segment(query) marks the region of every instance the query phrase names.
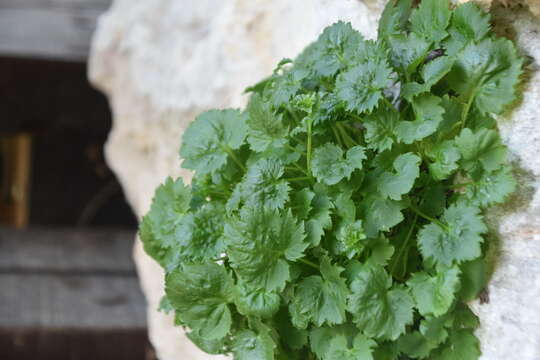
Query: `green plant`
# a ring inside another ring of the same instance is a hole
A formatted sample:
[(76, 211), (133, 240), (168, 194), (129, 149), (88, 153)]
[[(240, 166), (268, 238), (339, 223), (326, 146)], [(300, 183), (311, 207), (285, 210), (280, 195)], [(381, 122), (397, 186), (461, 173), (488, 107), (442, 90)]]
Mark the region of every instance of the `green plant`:
[(366, 40), (348, 24), (339, 22), (329, 27), (294, 60), (282, 60), (271, 76), (247, 90), (252, 93), (246, 110), (212, 110), (199, 115), (184, 134), (181, 152), (184, 167), (195, 171), (191, 188), (170, 178), (158, 188), (150, 211), (144, 218), (139, 231), (146, 250), (166, 269), (166, 294), (161, 307), (175, 311), (177, 324), (186, 327), (193, 342), (210, 354), (233, 353), (236, 360), (271, 359), (407, 359), (466, 360), (479, 358), (479, 344), (472, 332), (479, 322), (464, 302), (474, 299), (484, 287), (487, 275), (484, 255), (490, 243), (482, 213), (487, 206), (503, 202), (516, 186), (492, 115), (502, 113), (515, 98), (522, 62), (511, 41), (493, 36), (488, 15), (469, 3), (452, 8), (446, 0), (424, 0), (414, 9), (411, 0), (391, 1), (381, 16), (378, 41)]

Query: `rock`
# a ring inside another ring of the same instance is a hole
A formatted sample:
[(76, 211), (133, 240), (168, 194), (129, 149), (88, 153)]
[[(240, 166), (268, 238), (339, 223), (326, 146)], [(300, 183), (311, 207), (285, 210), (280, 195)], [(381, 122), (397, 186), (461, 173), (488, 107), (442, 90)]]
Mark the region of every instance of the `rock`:
[[(113, 128), (106, 146), (107, 159), (122, 183), (129, 202), (139, 217), (147, 211), (155, 187), (169, 175), (190, 178), (189, 172), (181, 169), (178, 155), (179, 143), (183, 131), (198, 113), (209, 108), (239, 107), (245, 104), (244, 88), (268, 75), (281, 58), (294, 56), (326, 26), (339, 19), (349, 21), (369, 38), (375, 37), (377, 21), (385, 0), (276, 0), (272, 1), (254, 0), (189, 0), (179, 1), (157, 0), (115, 0), (110, 10), (101, 18), (93, 43), (89, 74), (93, 82), (109, 96), (114, 118)], [(540, 358), (540, 282), (534, 278), (540, 271), (540, 196), (537, 185), (540, 172), (540, 123), (537, 109), (540, 105), (540, 23), (521, 7), (507, 10), (496, 7), (497, 29), (514, 35), (522, 51), (534, 59), (522, 103), (508, 118), (500, 119), (501, 132), (520, 175), (520, 191), (511, 204), (493, 210), (490, 215), (491, 227), (500, 234), (501, 242), (497, 268), (489, 286), (490, 304), (473, 303), (474, 309), (481, 317), (482, 327), (479, 331), (485, 360), (513, 359), (536, 360)], [(188, 341), (180, 329), (172, 327), (172, 318), (156, 311), (163, 292), (163, 274), (158, 265), (146, 255), (137, 240), (134, 251), (143, 289), (147, 297), (150, 337), (161, 360), (200, 359), (219, 359), (204, 354)]]

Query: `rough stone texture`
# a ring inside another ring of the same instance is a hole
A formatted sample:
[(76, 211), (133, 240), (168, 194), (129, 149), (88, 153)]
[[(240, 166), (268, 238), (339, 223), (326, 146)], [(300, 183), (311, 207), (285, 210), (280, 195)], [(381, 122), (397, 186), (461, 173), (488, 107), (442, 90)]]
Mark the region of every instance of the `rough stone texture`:
[[(278, 60), (284, 57), (293, 57), (327, 25), (339, 19), (349, 21), (368, 37), (375, 37), (377, 21), (385, 0), (272, 0), (189, 0), (180, 1), (158, 0), (116, 0), (112, 8), (101, 19), (94, 40), (90, 66), (90, 76), (94, 83), (109, 95), (114, 117), (114, 124), (106, 149), (108, 161), (119, 177), (130, 203), (140, 216), (148, 209), (154, 189), (167, 175), (181, 176), (188, 180), (191, 174), (181, 169), (177, 153), (182, 132), (196, 114), (209, 108), (242, 106), (247, 99), (241, 93), (244, 88), (269, 74)], [(525, 9), (518, 7), (511, 10), (496, 9), (498, 31), (514, 36), (522, 52), (531, 57), (530, 74), (523, 99), (516, 111), (500, 122), (503, 138), (510, 148), (512, 158), (520, 175), (521, 188), (512, 204), (492, 211), (490, 218), (492, 229), (500, 234), (501, 242), (497, 267), (489, 288), (490, 304), (473, 304), (474, 309), (481, 317), (482, 327), (479, 331), (485, 360), (513, 359), (540, 360), (540, 278), (536, 276), (540, 271), (540, 196), (538, 180), (540, 175), (540, 121), (537, 109), (540, 105), (540, 23)], [(188, 341), (179, 329), (172, 328), (172, 318), (156, 311), (163, 289), (161, 268), (145, 255), (138, 240), (134, 250), (143, 289), (149, 301), (148, 315), (151, 339), (161, 360), (195, 360), (213, 358), (203, 354)]]

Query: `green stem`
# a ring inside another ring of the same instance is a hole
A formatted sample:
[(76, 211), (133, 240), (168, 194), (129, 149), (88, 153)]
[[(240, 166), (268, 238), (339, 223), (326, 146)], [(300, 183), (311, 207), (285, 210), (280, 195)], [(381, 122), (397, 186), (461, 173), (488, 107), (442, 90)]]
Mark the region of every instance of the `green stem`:
[(356, 114), (352, 113), (348, 113), (348, 117), (349, 116), (353, 118), (358, 121), (362, 122), (364, 120), (361, 117)]
[(398, 252), (390, 270), (390, 274), (393, 274), (396, 266), (404, 252), (408, 244), (411, 237), (416, 224), (418, 218), (418, 214), (415, 214), (412, 225), (411, 226), (407, 234), (406, 238), (400, 248)]
[(308, 260), (304, 259), (298, 259), (298, 261), (310, 266), (318, 270), (319, 270), (319, 266), (316, 264)]
[(351, 148), (352, 147), (360, 145), (346, 132), (346, 131), (340, 123), (336, 123), (336, 125), (342, 136), (346, 142), (349, 142)]
[(295, 171), (303, 173), (303, 174), (307, 175), (306, 171), (303, 169), (298, 167), (286, 166), (285, 165), (285, 169), (291, 171)]
[(467, 182), (463, 183), (453, 184), (448, 187), (450, 189), (455, 189), (463, 187), (474, 184), (474, 182)]
[(388, 106), (392, 108), (394, 108), (394, 106), (384, 95), (382, 98), (384, 103)]
[(298, 177), (286, 178), (283, 180), (290, 181), (300, 181), (311, 180), (311, 177), (307, 176), (303, 177)]
[(462, 111), (461, 118), (461, 131), (465, 126), (466, 120), (467, 120), (470, 109), (475, 96), (474, 95), (474, 91), (465, 105)]
[(247, 170), (246, 168), (240, 161), (236, 156), (231, 148), (225, 145), (224, 150), (243, 171), (246, 172)]
[(307, 123), (308, 126), (307, 131), (307, 160), (306, 158), (307, 164), (307, 171), (309, 176), (311, 176), (311, 168), (312, 138), (312, 119), (313, 118), (309, 117)]
[(336, 129), (335, 126), (332, 125), (331, 128), (337, 141), (341, 148), (345, 147), (341, 139), (339, 134)]
[(290, 150), (294, 152), (297, 152), (297, 149), (296, 149), (289, 144), (287, 143), (284, 145)]
[(421, 211), (413, 205), (411, 205), (410, 208), (411, 210), (421, 217), (436, 224), (443, 229), (443, 230), (448, 231), (448, 229), (446, 225), (445, 225), (437, 219), (434, 218), (427, 215)]

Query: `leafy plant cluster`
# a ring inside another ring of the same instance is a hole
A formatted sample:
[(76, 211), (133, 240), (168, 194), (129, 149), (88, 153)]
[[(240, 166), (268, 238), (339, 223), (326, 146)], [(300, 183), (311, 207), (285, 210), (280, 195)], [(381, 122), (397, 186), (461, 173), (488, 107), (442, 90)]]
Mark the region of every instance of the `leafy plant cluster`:
[(211, 110), (198, 116), (185, 132), (180, 153), (185, 168), (196, 171), (191, 187), (170, 178), (157, 189), (150, 211), (144, 218), (139, 231), (146, 250), (166, 269), (164, 309), (175, 311), (177, 324), (188, 329), (191, 340), (209, 354), (233, 353), (236, 360), (311, 359), (349, 359), (378, 360), (407, 359), (468, 360), (480, 357), (479, 342), (472, 333), (479, 321), (464, 303), (476, 297), (485, 285), (487, 234), (482, 212), (489, 206), (503, 202), (516, 187), (493, 116), (502, 113), (515, 98), (522, 62), (510, 40), (496, 38), (490, 30), (490, 16), (469, 3), (454, 8), (445, 0), (423, 0), (416, 8), (410, 0), (390, 1), (381, 17), (377, 41), (366, 40), (347, 23), (339, 22), (329, 27), (294, 60), (281, 61), (271, 76), (247, 90), (252, 93), (246, 109)]

